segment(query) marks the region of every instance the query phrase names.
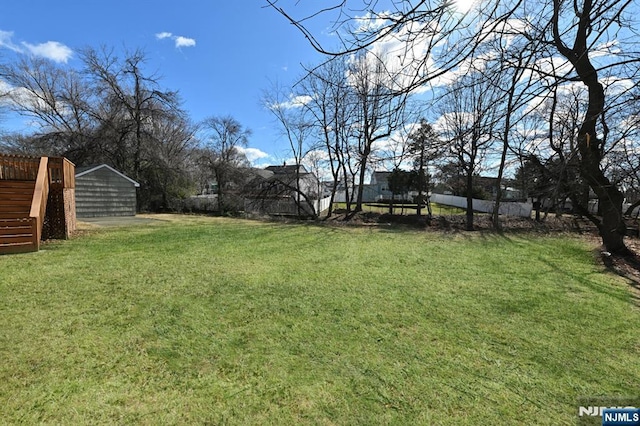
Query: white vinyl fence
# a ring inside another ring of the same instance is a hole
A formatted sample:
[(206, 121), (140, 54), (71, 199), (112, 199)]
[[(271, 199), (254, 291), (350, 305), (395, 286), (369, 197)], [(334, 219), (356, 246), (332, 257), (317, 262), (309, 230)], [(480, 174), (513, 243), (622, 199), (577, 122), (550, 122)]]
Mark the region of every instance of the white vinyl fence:
[(314, 207), (317, 215), (329, 208), (330, 198), (331, 197), (325, 197), (325, 198), (318, 200), (314, 201)]
[[(502, 201), (500, 204), (499, 213), (505, 215), (523, 217), (530, 217), (533, 207), (532, 203), (524, 202), (510, 202)], [(466, 209), (466, 197), (455, 196), (451, 195), (437, 194), (433, 193), (430, 198), (431, 201), (440, 204)], [(487, 200), (473, 199), (473, 210), (478, 212), (493, 213), (495, 208), (495, 201)]]

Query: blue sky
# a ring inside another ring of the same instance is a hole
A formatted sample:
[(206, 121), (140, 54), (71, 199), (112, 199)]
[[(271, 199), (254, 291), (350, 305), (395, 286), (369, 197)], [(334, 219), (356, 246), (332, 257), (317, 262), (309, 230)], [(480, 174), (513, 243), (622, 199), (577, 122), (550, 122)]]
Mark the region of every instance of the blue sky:
[[(184, 101), (184, 107), (195, 122), (210, 116), (231, 116), (253, 131), (249, 144), (248, 157), (257, 165), (279, 164), (291, 156), (271, 115), (259, 102), (264, 91), (270, 89), (275, 81), (280, 86), (290, 85), (302, 76), (302, 65), (318, 64), (322, 58), (298, 30), (273, 9), (266, 7), (267, 0), (218, 1), (204, 0), (111, 0), (107, 1), (77, 0), (6, 0), (0, 11), (0, 60), (9, 60), (16, 54), (31, 54), (48, 57), (72, 67), (81, 65), (74, 51), (87, 46), (98, 48), (103, 45), (118, 50), (142, 49), (148, 55), (147, 74), (158, 73), (163, 89), (179, 91)], [(278, 4), (297, 17), (306, 16), (338, 1), (328, 2), (316, 0), (278, 0)], [(334, 48), (338, 37), (331, 37), (331, 17), (323, 15), (317, 19), (304, 22), (324, 47)], [(455, 7), (460, 13), (469, 10), (475, 0), (454, 0)], [(1, 117), (0, 128), (17, 128), (24, 122)], [(451, 72), (441, 78), (440, 84), (447, 84), (447, 78), (455, 79), (459, 72)], [(396, 51), (387, 43), (381, 43), (390, 51)], [(410, 51), (422, 54), (418, 45)], [(386, 0), (376, 3), (381, 8)]]
[[(80, 65), (75, 50), (88, 46), (97, 48), (103, 45), (117, 49), (143, 49), (148, 56), (147, 73), (158, 72), (162, 88), (180, 91), (186, 109), (195, 122), (209, 116), (231, 115), (253, 131), (249, 146), (270, 156), (259, 159), (259, 163), (278, 163), (288, 156), (285, 144), (278, 144), (278, 132), (269, 113), (259, 104), (262, 93), (270, 88), (273, 82), (286, 85), (296, 80), (303, 73), (300, 64), (317, 63), (321, 58), (299, 32), (274, 10), (266, 7), (262, 0), (228, 1), (185, 0), (180, 1), (114, 0), (107, 1), (77, 0), (20, 0), (3, 2), (0, 14), (0, 60), (11, 59), (17, 52), (46, 56), (70, 66)], [(5, 118), (0, 127), (18, 127), (18, 122)]]

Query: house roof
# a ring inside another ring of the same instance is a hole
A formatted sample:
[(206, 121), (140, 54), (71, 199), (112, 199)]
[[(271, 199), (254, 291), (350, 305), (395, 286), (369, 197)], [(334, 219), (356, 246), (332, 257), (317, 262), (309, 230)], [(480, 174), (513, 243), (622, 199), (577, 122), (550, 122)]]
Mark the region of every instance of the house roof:
[(255, 168), (253, 168), (249, 170), (256, 176), (258, 176), (264, 179), (268, 179), (274, 175), (274, 172), (270, 170)]
[(304, 166), (305, 165), (284, 165), (280, 166), (269, 166), (264, 169), (268, 170), (273, 172), (277, 174), (293, 174), (295, 173), (297, 168), (299, 167), (299, 172), (304, 174), (308, 173), (308, 172)]
[(105, 168), (109, 170), (127, 180), (133, 184), (136, 188), (141, 186), (140, 184), (127, 176), (106, 164), (101, 164), (101, 165), (89, 167), (76, 168), (76, 172), (75, 177), (77, 178), (96, 171), (100, 169)]

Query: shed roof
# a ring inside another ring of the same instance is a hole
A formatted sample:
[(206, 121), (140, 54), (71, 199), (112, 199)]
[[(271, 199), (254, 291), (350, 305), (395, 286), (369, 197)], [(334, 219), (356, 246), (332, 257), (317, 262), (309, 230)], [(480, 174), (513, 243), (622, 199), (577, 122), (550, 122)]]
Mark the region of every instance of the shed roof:
[(136, 188), (140, 187), (140, 184), (117, 170), (106, 164), (102, 164), (100, 165), (91, 167), (81, 168), (77, 168), (75, 176), (77, 178), (96, 171), (102, 168), (106, 168), (116, 174), (127, 180), (133, 184)]

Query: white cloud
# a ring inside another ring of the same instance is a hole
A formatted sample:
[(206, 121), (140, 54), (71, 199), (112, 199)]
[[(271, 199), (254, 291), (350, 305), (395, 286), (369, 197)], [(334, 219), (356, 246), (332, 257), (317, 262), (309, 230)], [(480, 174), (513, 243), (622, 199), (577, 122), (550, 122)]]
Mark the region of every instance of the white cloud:
[(608, 95), (619, 95), (627, 92), (631, 90), (635, 85), (634, 80), (610, 76), (612, 77), (606, 77), (602, 79), (602, 82)]
[(73, 55), (73, 50), (67, 46), (57, 41), (48, 41), (44, 43), (36, 44), (32, 44), (27, 42), (23, 42), (19, 44), (13, 42), (14, 33), (9, 31), (4, 31), (0, 30), (0, 48), (6, 48), (18, 53), (23, 53), (27, 52), (35, 56), (41, 57), (58, 62), (66, 63)]
[(363, 16), (356, 16), (356, 27), (358, 32), (374, 32), (380, 29), (389, 23), (389, 19), (394, 15), (387, 11), (386, 12), (378, 13), (374, 14), (369, 12)]
[(606, 43), (601, 44), (597, 46), (590, 52), (589, 56), (592, 58), (603, 56), (607, 56), (614, 55), (621, 53), (621, 49), (617, 40), (613, 40)]
[(477, 1), (473, 0), (454, 0), (453, 5), (456, 11), (463, 14), (468, 12), (476, 5)]
[(306, 95), (300, 95), (294, 96), (296, 95), (291, 94), (289, 100), (278, 104), (274, 105), (274, 108), (281, 108), (286, 109), (299, 108), (304, 106), (313, 100), (312, 96)]
[(192, 38), (182, 37), (184, 36), (179, 36), (175, 38), (175, 44), (176, 48), (187, 47), (192, 47), (196, 45), (196, 40)]
[(0, 106), (6, 106), (11, 104), (9, 95), (12, 89), (12, 88), (9, 84), (2, 80), (0, 80)]
[(155, 34), (156, 39), (160, 40), (169, 39), (173, 40), (176, 48), (188, 47), (192, 47), (196, 46), (196, 40), (192, 38), (182, 36), (178, 36), (174, 35), (170, 32), (161, 32)]
[[(43, 99), (24, 87), (10, 85), (5, 81), (0, 80), (0, 105), (12, 108), (17, 108), (21, 110), (25, 107), (29, 109), (37, 108), (42, 109), (47, 107)], [(67, 110), (61, 101), (60, 108), (62, 112)], [(42, 123), (39, 124), (34, 121), (32, 125), (35, 126), (42, 126)]]
[[(388, 86), (397, 89), (411, 87), (425, 76), (437, 72), (431, 53), (434, 48), (438, 43), (440, 29), (437, 23), (424, 23), (411, 21), (405, 24), (396, 31), (389, 34), (372, 44), (364, 59), (354, 56), (351, 60), (351, 65), (355, 65), (357, 69), (364, 66), (374, 75), (386, 82)], [(372, 19), (367, 25), (377, 27), (381, 26), (381, 21)], [(349, 73), (349, 81), (354, 84), (353, 74)], [(379, 65), (384, 64), (382, 72)]]
[(5, 31), (0, 30), (0, 47), (8, 48), (9, 49), (17, 52), (21, 52), (21, 50), (18, 46), (14, 44), (12, 40), (13, 36), (13, 32)]
[(27, 50), (34, 55), (46, 58), (58, 62), (66, 63), (73, 55), (73, 51), (67, 46), (58, 42), (52, 41), (48, 41), (48, 42), (35, 45), (25, 42), (21, 44), (28, 49)]
[(270, 155), (256, 148), (252, 148), (236, 147), (238, 152), (245, 155), (248, 160), (253, 163), (254, 161), (262, 159), (270, 158)]

